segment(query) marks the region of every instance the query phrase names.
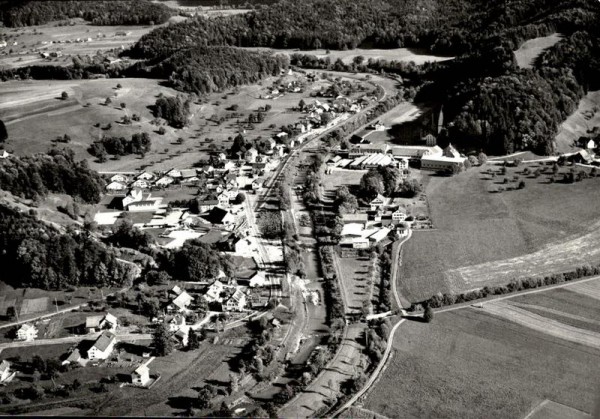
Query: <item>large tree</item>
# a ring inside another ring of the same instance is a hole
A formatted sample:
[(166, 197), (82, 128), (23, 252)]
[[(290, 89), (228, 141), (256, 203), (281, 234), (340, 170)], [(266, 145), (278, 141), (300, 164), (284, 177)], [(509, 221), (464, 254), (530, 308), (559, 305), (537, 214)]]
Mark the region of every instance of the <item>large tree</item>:
[(165, 323), (160, 323), (156, 328), (153, 334), (152, 338), (154, 351), (157, 356), (165, 356), (172, 352), (174, 345), (173, 341), (171, 339), (169, 331)]

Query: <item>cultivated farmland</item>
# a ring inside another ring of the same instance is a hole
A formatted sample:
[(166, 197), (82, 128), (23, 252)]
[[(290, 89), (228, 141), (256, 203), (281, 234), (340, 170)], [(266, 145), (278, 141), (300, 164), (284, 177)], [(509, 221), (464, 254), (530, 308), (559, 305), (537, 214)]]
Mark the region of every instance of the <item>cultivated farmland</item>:
[[(499, 302), (485, 303), (483, 309), (468, 308), (447, 312), (437, 313), (432, 323), (406, 322), (401, 326), (394, 342), (395, 353), (382, 378), (369, 394), (365, 404), (366, 408), (389, 417), (503, 418), (510, 417), (523, 417), (541, 402), (547, 399), (587, 413), (591, 412), (598, 396), (600, 369), (600, 351), (597, 347), (573, 342), (573, 337), (582, 333), (599, 333), (571, 326), (564, 319), (572, 319), (573, 303), (581, 301), (579, 296), (571, 291), (569, 287), (527, 295)], [(488, 313), (488, 305), (502, 305), (542, 307), (540, 301), (544, 301), (563, 316), (561, 321), (544, 318), (546, 322), (557, 322), (563, 333), (569, 329), (570, 333), (558, 335), (555, 327), (550, 330), (535, 327), (502, 310), (493, 310), (501, 316)], [(587, 299), (577, 310), (579, 320), (591, 325), (598, 321), (598, 305), (590, 307)], [(596, 289), (600, 289), (600, 280), (586, 283)]]
[[(596, 193), (599, 179), (591, 178), (573, 184), (561, 183), (549, 184), (545, 175), (535, 179), (519, 174), (526, 183), (526, 188), (498, 193), (490, 192), (497, 180), (492, 180), (475, 168), (450, 178), (431, 175), (426, 190), (435, 230), (421, 232), (417, 231), (404, 247), (400, 284), (401, 293), (412, 301), (421, 301), (438, 292), (461, 292), (488, 285), (504, 285), (514, 278), (543, 275), (567, 270), (586, 264), (594, 264), (600, 262), (600, 253), (597, 249), (600, 242), (600, 231), (597, 224), (597, 207), (600, 202), (600, 195)], [(506, 176), (511, 179), (518, 171), (509, 168)]]

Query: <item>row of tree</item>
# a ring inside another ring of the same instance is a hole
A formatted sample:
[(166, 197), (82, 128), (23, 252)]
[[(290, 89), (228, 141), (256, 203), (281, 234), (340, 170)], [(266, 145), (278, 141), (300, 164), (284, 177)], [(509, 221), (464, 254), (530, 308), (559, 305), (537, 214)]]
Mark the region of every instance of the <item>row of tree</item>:
[(119, 156), (134, 154), (143, 155), (151, 150), (151, 139), (147, 132), (133, 134), (130, 140), (126, 139), (125, 137), (105, 136), (99, 141), (95, 142), (90, 146), (89, 151), (93, 156), (100, 158), (108, 154)]

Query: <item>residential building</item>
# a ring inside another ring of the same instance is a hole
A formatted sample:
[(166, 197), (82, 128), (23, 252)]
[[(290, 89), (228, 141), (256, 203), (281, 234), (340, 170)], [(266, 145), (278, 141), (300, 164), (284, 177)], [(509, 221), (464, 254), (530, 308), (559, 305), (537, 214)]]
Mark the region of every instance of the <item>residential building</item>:
[(244, 155), (245, 160), (249, 163), (255, 163), (258, 155), (258, 151), (253, 147), (252, 147), (246, 151)]
[(228, 298), (224, 305), (224, 309), (227, 311), (243, 311), (246, 306), (246, 295), (241, 288), (236, 288), (235, 292)]
[(166, 187), (174, 182), (174, 180), (172, 177), (168, 176), (163, 176), (162, 178), (158, 179), (155, 183), (156, 186), (165, 187)]
[(135, 180), (130, 186), (133, 188), (140, 189), (148, 189), (151, 185), (151, 184), (148, 180), (140, 179)]
[(227, 226), (232, 224), (235, 222), (235, 218), (232, 213), (224, 209), (217, 206), (218, 207), (214, 207), (206, 217), (208, 221), (214, 224), (221, 224)]
[(17, 340), (26, 341), (32, 341), (36, 338), (38, 334), (38, 330), (34, 325), (27, 323), (21, 326), (17, 331)]
[(106, 186), (106, 190), (110, 192), (116, 192), (123, 191), (127, 189), (127, 187), (124, 183), (116, 182), (118, 181), (113, 181)]
[(407, 214), (403, 211), (400, 209), (399, 209), (392, 213), (392, 220), (396, 222), (400, 222), (405, 220), (407, 218)]
[(137, 176), (136, 179), (139, 180), (146, 180), (146, 181), (154, 179), (154, 174), (150, 172), (143, 172)]
[(176, 306), (179, 311), (186, 311), (193, 300), (193, 299), (194, 298), (185, 291), (184, 291), (176, 297), (172, 302), (173, 305)]
[(105, 314), (107, 315), (91, 316), (86, 317), (85, 328), (86, 333), (94, 333), (101, 330), (107, 330), (113, 332), (115, 332), (118, 326), (118, 318), (110, 313)]
[(383, 207), (387, 201), (387, 198), (386, 198), (380, 194), (378, 194), (373, 200), (369, 202), (370, 207), (372, 212), (379, 209)]
[(149, 365), (155, 358), (153, 357), (143, 363), (134, 370), (131, 374), (131, 380), (132, 384), (142, 386), (147, 386), (150, 381), (150, 374)]
[(117, 340), (114, 334), (110, 332), (103, 332), (94, 343), (87, 353), (90, 360), (104, 360), (108, 358), (111, 354), (116, 344)]
[(67, 365), (71, 364), (76, 363), (82, 364), (82, 358), (80, 350), (77, 348), (75, 348), (62, 363), (62, 365)]
[(127, 210), (131, 212), (154, 212), (158, 210), (161, 202), (163, 198), (155, 198), (153, 199), (149, 199), (137, 201), (131, 203), (127, 206)]
[(222, 293), (224, 292), (225, 288), (224, 284), (217, 279), (214, 283), (209, 286), (204, 296), (206, 300), (210, 303), (211, 302), (222, 302)]
[(135, 188), (130, 190), (126, 197), (122, 199), (122, 206), (125, 210), (131, 203), (141, 201), (143, 200), (143, 192), (139, 189)]
[(174, 332), (178, 331), (181, 327), (186, 325), (186, 323), (185, 316), (181, 315), (182, 314), (177, 314), (177, 315), (165, 317), (165, 322), (170, 332)]
[(11, 364), (9, 361), (3, 360), (0, 364), (0, 383), (5, 383), (9, 381), (15, 376), (15, 372), (11, 371)]
[[(182, 173), (180, 170), (173, 168), (166, 173), (166, 176), (173, 178), (180, 178), (182, 177)], [(195, 176), (195, 173), (194, 174)]]
[(217, 198), (215, 195), (210, 194), (201, 197), (197, 199), (198, 209), (200, 213), (204, 213), (209, 211), (221, 203)]
[(128, 181), (127, 177), (123, 175), (119, 174), (116, 174), (110, 177), (110, 179), (111, 182), (127, 183)]
[(188, 346), (189, 334), (190, 326), (183, 326), (176, 331), (173, 336), (183, 347), (187, 347)]
[(249, 285), (249, 286), (253, 288), (266, 286), (268, 282), (267, 279), (266, 274), (262, 271), (258, 271), (250, 278)]

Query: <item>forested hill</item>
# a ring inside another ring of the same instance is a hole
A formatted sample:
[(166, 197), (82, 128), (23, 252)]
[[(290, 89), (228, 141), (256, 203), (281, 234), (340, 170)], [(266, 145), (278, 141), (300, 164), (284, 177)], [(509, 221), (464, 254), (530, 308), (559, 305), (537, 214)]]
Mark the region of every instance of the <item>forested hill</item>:
[(154, 3), (147, 0), (96, 0), (92, 1), (70, 0), (6, 0), (0, 2), (0, 20), (8, 27), (17, 27), (39, 25), (58, 20), (77, 18), (82, 18), (96, 25), (135, 25), (160, 24), (165, 22), (176, 12), (162, 4)]
[(458, 55), (472, 51), (485, 39), (500, 35), (517, 44), (539, 33), (545, 34), (555, 32), (571, 33), (580, 28), (592, 24), (588, 10), (597, 6), (597, 2), (586, 0), (573, 0), (562, 2), (554, 0), (518, 0), (489, 2), (485, 0), (359, 0), (355, 1), (337, 0), (283, 0), (268, 7), (262, 7), (250, 13), (209, 19), (197, 18), (156, 30), (144, 36), (130, 51), (133, 57), (151, 59), (164, 58), (179, 48), (196, 45), (224, 45), (311, 49), (315, 48), (352, 49), (361, 46), (385, 48), (404, 47), (418, 47), (443, 55)]
[(45, 289), (65, 289), (76, 286), (130, 286), (136, 273), (132, 265), (119, 262), (113, 250), (108, 248), (85, 232), (78, 233), (70, 230), (61, 232), (37, 219), (34, 214), (26, 213), (0, 203), (0, 264), (4, 267), (0, 271), (0, 281), (16, 287), (33, 287)]

